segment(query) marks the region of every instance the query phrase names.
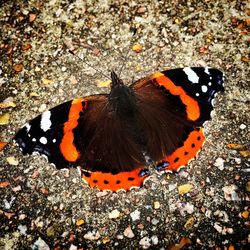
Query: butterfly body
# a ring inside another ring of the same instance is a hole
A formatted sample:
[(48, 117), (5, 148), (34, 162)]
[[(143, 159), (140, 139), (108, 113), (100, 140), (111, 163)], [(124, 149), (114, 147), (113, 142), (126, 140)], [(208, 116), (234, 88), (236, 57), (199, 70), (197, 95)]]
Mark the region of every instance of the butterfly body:
[(27, 123), (16, 135), (14, 139), (19, 145), (23, 152), (29, 154), (37, 152), (46, 156), (49, 162), (54, 163), (58, 169), (73, 166), (80, 166), (83, 179), (92, 187), (97, 187), (102, 190), (107, 189), (114, 191), (140, 186), (149, 175), (147, 157), (155, 165), (157, 170), (164, 171), (177, 171), (181, 166), (185, 165), (193, 158), (202, 147), (204, 140), (202, 129), (202, 124), (210, 118), (210, 114), (213, 108), (213, 99), (218, 91), (223, 91), (223, 75), (218, 69), (196, 67), (170, 70), (159, 72), (140, 80), (129, 86), (125, 85), (115, 72), (111, 72), (111, 92), (107, 95), (98, 95), (79, 98), (62, 104), (46, 112)]

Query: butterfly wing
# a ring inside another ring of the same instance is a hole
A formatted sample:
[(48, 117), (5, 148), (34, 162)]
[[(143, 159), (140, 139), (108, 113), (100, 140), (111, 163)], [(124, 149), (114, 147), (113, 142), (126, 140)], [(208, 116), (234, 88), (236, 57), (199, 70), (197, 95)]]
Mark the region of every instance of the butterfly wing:
[(217, 69), (195, 67), (193, 68), (182, 68), (158, 72), (149, 77), (139, 81), (131, 86), (135, 91), (138, 101), (140, 121), (146, 134), (147, 140), (147, 152), (157, 164), (157, 169), (172, 170), (178, 170), (181, 166), (185, 165), (193, 158), (202, 147), (204, 140), (204, 136), (201, 127), (204, 122), (209, 119), (212, 110), (213, 99), (217, 92), (223, 89), (223, 74)]
[(134, 186), (140, 186), (147, 176), (147, 171), (141, 166), (144, 159), (139, 147), (136, 144), (129, 133), (129, 128), (120, 120), (115, 117), (114, 112), (110, 111), (108, 96), (104, 95), (98, 95), (77, 99), (64, 103), (45, 112), (24, 125), (24, 127), (18, 131), (14, 138), (24, 154), (29, 154), (36, 153), (46, 156), (49, 162), (54, 164), (59, 169), (78, 166), (82, 167), (82, 178), (89, 183), (92, 187), (96, 186), (100, 189), (109, 189), (113, 191), (121, 189), (128, 189)]
[(83, 115), (87, 107), (87, 102), (80, 98), (69, 101), (59, 105), (43, 113), (24, 125), (23, 128), (18, 131), (14, 138), (14, 139), (18, 144), (24, 154), (38, 153), (47, 157), (49, 162), (54, 164), (59, 169), (67, 167), (71, 163), (76, 162), (79, 157), (79, 153), (74, 144), (73, 130), (77, 127), (79, 118)]

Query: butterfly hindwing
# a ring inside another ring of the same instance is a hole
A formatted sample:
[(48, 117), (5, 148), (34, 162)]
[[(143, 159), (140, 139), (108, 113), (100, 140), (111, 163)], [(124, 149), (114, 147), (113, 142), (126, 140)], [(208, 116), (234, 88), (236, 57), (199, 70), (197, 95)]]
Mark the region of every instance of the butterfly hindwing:
[(59, 169), (78, 166), (82, 167), (82, 178), (92, 187), (98, 187), (100, 190), (107, 189), (114, 191), (121, 189), (129, 190), (132, 187), (140, 187), (148, 175), (148, 171), (142, 166), (140, 161), (134, 162), (132, 157), (139, 158), (142, 162), (144, 159), (142, 153), (129, 134), (126, 123), (115, 117), (113, 113), (109, 111), (108, 99), (106, 95), (96, 95), (69, 101), (55, 107), (43, 113), (24, 125), (17, 133), (14, 138), (24, 154), (28, 154), (37, 153), (44, 156)]

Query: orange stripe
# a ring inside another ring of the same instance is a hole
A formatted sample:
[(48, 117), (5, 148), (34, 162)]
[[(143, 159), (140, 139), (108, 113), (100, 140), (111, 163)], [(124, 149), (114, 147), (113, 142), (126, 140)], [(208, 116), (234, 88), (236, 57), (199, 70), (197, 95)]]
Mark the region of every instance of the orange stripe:
[(141, 177), (139, 175), (140, 171), (144, 168), (139, 168), (134, 170), (126, 172), (121, 172), (117, 174), (106, 173), (100, 172), (95, 172), (91, 173), (90, 177), (88, 177), (83, 174), (82, 178), (88, 183), (91, 188), (96, 187), (100, 190), (110, 190), (114, 192), (115, 192), (122, 189), (124, 190), (128, 190), (132, 187), (140, 187), (148, 176), (148, 175)]
[(62, 154), (67, 161), (74, 162), (80, 157), (80, 153), (77, 150), (73, 142), (74, 138), (73, 129), (77, 127), (78, 123), (78, 120), (80, 116), (80, 112), (84, 109), (82, 104), (83, 98), (78, 98), (80, 99), (74, 99), (71, 104), (70, 111), (69, 109), (68, 121), (64, 123), (64, 130), (63, 128), (64, 134), (60, 146), (60, 150)]
[(200, 109), (197, 101), (196, 101), (192, 98), (186, 94), (186, 93), (181, 87), (177, 86), (167, 77), (163, 74), (159, 72), (157, 72), (151, 76), (150, 79), (152, 80), (156, 80), (159, 85), (162, 86), (168, 90), (171, 94), (179, 96), (182, 102), (186, 107), (187, 116), (189, 120), (194, 121), (196, 121), (200, 116)]
[[(178, 171), (180, 167), (187, 165), (189, 161), (193, 159), (202, 147), (203, 143), (204, 143), (205, 139), (203, 132), (204, 131), (200, 128), (199, 130), (195, 130), (190, 133), (183, 146), (179, 148), (178, 148), (170, 155), (165, 158), (165, 160), (169, 162), (169, 166), (165, 170)], [(180, 158), (176, 162), (175, 161), (176, 158)], [(199, 140), (197, 139), (199, 136)], [(185, 152), (187, 153), (189, 154), (185, 154)]]

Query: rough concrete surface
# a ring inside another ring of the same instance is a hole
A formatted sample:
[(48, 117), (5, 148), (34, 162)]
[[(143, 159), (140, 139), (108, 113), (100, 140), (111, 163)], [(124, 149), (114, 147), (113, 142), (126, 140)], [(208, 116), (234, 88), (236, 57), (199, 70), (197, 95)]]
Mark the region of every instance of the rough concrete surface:
[[(247, 249), (250, 241), (249, 200), (249, 134), (249, 111), (250, 11), (247, 1), (209, 0), (198, 1), (193, 0), (151, 1), (147, 0), (131, 1), (127, 0), (115, 1), (72, 0), (18, 1), (0, 1), (0, 89), (1, 115), (0, 142), (10, 142), (0, 153), (0, 249), (181, 249)], [(98, 93), (108, 93), (108, 88), (98, 86), (96, 80), (107, 81), (105, 77), (93, 69), (89, 65), (109, 76), (111, 69), (119, 70), (124, 62), (121, 78), (128, 84), (157, 70), (187, 66), (213, 66), (225, 72), (225, 92), (217, 96), (213, 119), (205, 125), (206, 142), (198, 156), (181, 173), (158, 175), (154, 173), (152, 177), (142, 188), (128, 192), (111, 193), (89, 188), (81, 179), (75, 169), (70, 169), (69, 173), (57, 170), (39, 156), (24, 156), (11, 141), (16, 131), (26, 122), (47, 109), (73, 98)], [(193, 186), (186, 194), (180, 195), (177, 188), (184, 184), (189, 184)], [(142, 45), (142, 51), (138, 54), (131, 50), (131, 44), (136, 43)], [(68, 49), (72, 49), (77, 56), (68, 53)], [(132, 38), (134, 28), (138, 29), (136, 35)]]

